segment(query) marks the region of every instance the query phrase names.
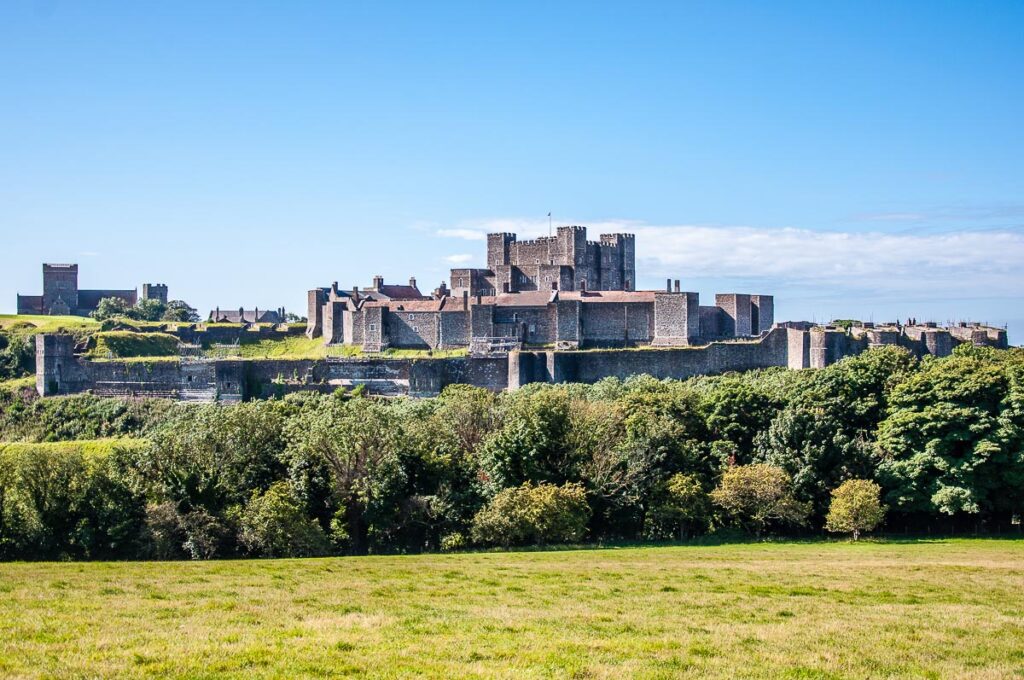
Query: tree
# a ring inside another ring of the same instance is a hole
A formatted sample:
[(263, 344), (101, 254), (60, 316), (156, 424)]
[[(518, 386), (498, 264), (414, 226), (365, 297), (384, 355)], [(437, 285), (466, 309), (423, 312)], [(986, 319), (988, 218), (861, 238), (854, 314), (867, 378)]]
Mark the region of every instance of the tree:
[(536, 486), (528, 482), (520, 486), (502, 490), (474, 518), (472, 533), (477, 542), (488, 544), (512, 545), (534, 543), (566, 543), (580, 540), (585, 533), (590, 511), (582, 484), (570, 483), (560, 486), (543, 483)]
[(798, 525), (804, 524), (810, 511), (810, 504), (800, 502), (794, 497), (790, 478), (782, 468), (766, 464), (755, 464), (743, 466), (733, 466), (726, 470), (719, 485), (711, 494), (713, 502), (724, 510), (735, 522), (759, 536), (771, 522)]
[(201, 321), (197, 311), (182, 300), (172, 300), (167, 303), (165, 312), (163, 313), (162, 320), (173, 322), (178, 322), (195, 323)]
[(290, 478), (300, 496), (314, 503), (320, 500), (319, 493), (326, 482), (329, 497), (324, 499), (334, 507), (332, 539), (354, 554), (366, 553), (371, 546), (388, 547), (393, 539), (392, 532), (401, 513), (401, 502), (407, 477), (398, 453), (405, 443), (402, 424), (389, 405), (366, 399), (341, 400), (329, 395), (313, 407), (304, 409), (285, 428), (289, 441), (286, 457), (290, 468)]
[(1001, 494), (1012, 489), (1005, 480), (1019, 478), (1022, 466), (1018, 445), (1008, 436), (1019, 416), (1012, 416), (1014, 400), (1010, 377), (1014, 369), (979, 356), (958, 354), (944, 359), (926, 362), (920, 371), (893, 390), (888, 417), (878, 427), (878, 443), (882, 453), (877, 475), (887, 492), (886, 499), (894, 510), (910, 513), (932, 513), (977, 515), (989, 511), (998, 501)]
[(645, 520), (645, 537), (655, 539), (677, 537), (681, 539), (686, 537), (688, 529), (696, 527), (706, 528), (709, 518), (710, 505), (708, 495), (694, 475), (677, 473), (658, 485), (652, 494), (651, 505)]
[(799, 500), (811, 501), (814, 514), (820, 521), (826, 513), (831, 491), (845, 479), (872, 477), (876, 461), (873, 437), (878, 424), (885, 416), (893, 390), (916, 371), (917, 361), (908, 351), (898, 347), (882, 347), (841, 361), (813, 374), (810, 380), (756, 437), (754, 460), (782, 467), (793, 479), (794, 493)]
[(566, 443), (570, 428), (571, 399), (567, 390), (556, 386), (522, 391), (508, 395), (503, 401), (502, 427), (491, 434), (483, 444), (481, 451), (481, 464), (492, 492), (528, 481), (560, 483), (577, 478), (576, 461), (571, 459), (572, 448)]
[(124, 317), (133, 318), (131, 312), (132, 308), (124, 299), (116, 297), (101, 298), (91, 316), (98, 320), (103, 320), (116, 317)]
[(299, 500), (295, 496), (288, 484), (284, 482), (276, 482), (262, 495), (255, 491), (249, 502), (238, 514), (240, 543), (250, 552), (265, 557), (298, 557), (324, 555), (328, 548), (328, 541), (321, 527), (307, 516)]
[(135, 306), (131, 311), (130, 317), (135, 319), (147, 321), (158, 321), (163, 317), (167, 309), (167, 305), (161, 301), (156, 299), (142, 299), (137, 302)]
[(824, 527), (829, 531), (837, 533), (851, 533), (855, 542), (862, 531), (871, 531), (883, 521), (886, 509), (879, 501), (881, 489), (879, 485), (869, 480), (853, 479), (846, 481), (837, 488), (832, 491), (832, 499)]

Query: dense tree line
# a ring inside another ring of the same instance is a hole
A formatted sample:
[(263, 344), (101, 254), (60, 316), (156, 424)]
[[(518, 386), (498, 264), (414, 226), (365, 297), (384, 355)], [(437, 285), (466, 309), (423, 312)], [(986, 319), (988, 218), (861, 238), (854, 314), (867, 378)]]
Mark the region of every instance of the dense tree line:
[(135, 305), (129, 305), (123, 298), (111, 297), (101, 299), (91, 316), (97, 320), (120, 319), (147, 321), (187, 322), (192, 323), (201, 321), (197, 311), (182, 300), (171, 300), (166, 303), (156, 299), (139, 299)]
[(89, 454), (69, 447), (14, 445), (0, 450), (0, 558), (192, 557), (352, 554), (592, 541), (678, 539), (719, 532), (808, 534), (828, 529), (856, 534), (884, 520), (886, 531), (1014, 531), (1024, 503), (1024, 352), (963, 347), (947, 358), (918, 360), (899, 348), (877, 349), (818, 371), (771, 370), (664, 382), (643, 376), (588, 385), (533, 385), (501, 396), (467, 386), (453, 386), (437, 398), (384, 400), (349, 394), (304, 394), (231, 406), (116, 401), (85, 396), (44, 399), (0, 395), (0, 424), (6, 441), (64, 441), (103, 437), (132, 437), (142, 439)]

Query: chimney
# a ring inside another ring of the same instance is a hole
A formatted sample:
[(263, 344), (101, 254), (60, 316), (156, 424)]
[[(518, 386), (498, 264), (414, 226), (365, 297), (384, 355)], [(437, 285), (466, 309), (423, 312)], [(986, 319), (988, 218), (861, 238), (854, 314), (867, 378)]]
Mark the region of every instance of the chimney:
[(377, 275), (373, 277), (373, 289), (379, 291), (382, 287), (384, 283), (383, 277), (381, 275)]
[(680, 280), (675, 280), (674, 283), (674, 292), (679, 293), (680, 291)]
[(671, 291), (672, 293), (672, 281), (670, 278), (666, 280), (666, 292), (670, 293)]
[(339, 292), (338, 283), (336, 280), (335, 282), (333, 282), (331, 287), (331, 291), (333, 295), (337, 296), (338, 292)]
[(410, 277), (409, 282), (409, 286), (414, 288), (418, 287), (417, 286), (415, 277)]

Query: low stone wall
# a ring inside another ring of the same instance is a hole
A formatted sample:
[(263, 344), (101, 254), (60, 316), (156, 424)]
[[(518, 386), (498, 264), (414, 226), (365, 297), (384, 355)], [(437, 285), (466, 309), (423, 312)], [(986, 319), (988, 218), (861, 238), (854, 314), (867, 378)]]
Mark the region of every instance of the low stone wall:
[(703, 347), (667, 349), (546, 352), (519, 352), (511, 357), (509, 363), (509, 387), (516, 387), (532, 382), (570, 382), (593, 383), (607, 377), (627, 378), (634, 375), (647, 374), (659, 379), (684, 379), (689, 377), (788, 365), (788, 340), (786, 329), (775, 329), (757, 341), (747, 342), (716, 343)]
[(362, 387), (372, 394), (387, 396), (434, 396), (450, 384), (465, 383), (496, 391), (516, 388), (530, 383), (595, 382), (607, 377), (625, 378), (641, 374), (673, 379), (773, 367), (822, 368), (876, 346), (899, 345), (918, 355), (946, 356), (962, 341), (1005, 347), (1005, 334), (962, 331), (954, 335), (945, 329), (928, 327), (907, 328), (898, 333), (883, 329), (852, 333), (836, 328), (820, 328), (802, 324), (783, 324), (755, 340), (712, 343), (704, 347), (623, 350), (517, 351), (505, 357), (418, 358), (414, 359), (336, 358), (313, 360), (272, 360), (244, 359), (185, 362), (160, 360), (112, 361), (86, 361), (74, 354), (74, 337), (69, 335), (37, 335), (37, 389), (41, 395), (68, 394), (87, 391), (110, 396), (155, 396), (186, 400), (228, 401), (276, 396), (297, 391), (329, 391)]
[(201, 401), (236, 401), (246, 398), (264, 398), (299, 391), (329, 392), (339, 388), (351, 389), (361, 386), (371, 394), (386, 396), (434, 396), (450, 384), (467, 383), (500, 392), (507, 387), (508, 371), (506, 358), (472, 358), (374, 359), (269, 360), (243, 359), (196, 361), (159, 360), (141, 361), (88, 361), (74, 354), (74, 338), (69, 335), (39, 335), (37, 339), (37, 391), (45, 396), (91, 392), (102, 396), (151, 397)]

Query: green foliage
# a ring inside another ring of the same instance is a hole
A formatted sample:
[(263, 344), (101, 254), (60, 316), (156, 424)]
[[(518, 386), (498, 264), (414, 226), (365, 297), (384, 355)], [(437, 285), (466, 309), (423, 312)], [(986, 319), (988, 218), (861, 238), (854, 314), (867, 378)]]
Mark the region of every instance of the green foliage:
[(473, 539), (479, 543), (506, 546), (534, 543), (569, 543), (581, 540), (585, 532), (590, 513), (583, 487), (576, 483), (568, 483), (561, 486), (545, 483), (535, 485), (528, 482), (517, 487), (507, 488), (499, 492), (474, 518), (472, 531)]
[(92, 337), (94, 345), (90, 351), (90, 357), (97, 358), (155, 357), (175, 356), (179, 354), (178, 346), (179, 342), (175, 336), (165, 333), (141, 333), (129, 331), (105, 331), (96, 333)]
[(182, 300), (172, 300), (167, 303), (166, 308), (160, 319), (164, 321), (175, 322), (196, 323), (202, 320), (197, 311)]
[(881, 488), (875, 483), (868, 480), (850, 479), (832, 491), (832, 498), (824, 527), (831, 532), (852, 534), (854, 541), (858, 539), (861, 532), (872, 531), (883, 521), (886, 509), (879, 501)]
[(545, 389), (533, 392), (522, 391), (509, 395), (502, 410), (502, 426), (484, 442), (481, 453), (481, 462), (489, 487), (493, 491), (521, 484), (526, 481), (542, 481), (561, 483), (575, 473), (576, 461), (571, 457), (572, 449), (568, 444), (570, 401), (568, 391), (557, 389)]
[(286, 482), (276, 482), (262, 495), (255, 491), (249, 502), (238, 512), (239, 540), (250, 553), (264, 557), (297, 557), (323, 555), (328, 551), (328, 539), (321, 527), (307, 516), (304, 508)]
[(131, 557), (139, 553), (144, 533), (145, 500), (132, 481), (129, 465), (131, 453), (141, 447), (141, 443), (129, 440), (110, 440), (101, 442), (44, 444), (0, 444), (0, 559), (89, 559)]
[(964, 352), (940, 361), (927, 361), (918, 372), (893, 389), (888, 417), (878, 427), (878, 443), (882, 453), (878, 476), (887, 490), (886, 499), (894, 509), (926, 513), (975, 514), (994, 511), (1020, 512), (1022, 497), (1020, 482), (1024, 477), (1024, 463), (1021, 452), (1021, 426), (1024, 421), (1021, 382), (1024, 365), (1019, 359), (992, 361), (982, 353)]
[(695, 528), (699, 530), (707, 527), (711, 518), (710, 498), (697, 478), (692, 475), (677, 473), (657, 485), (652, 494), (644, 528), (644, 536), (649, 539), (686, 538), (688, 531)]
[(29, 337), (17, 334), (7, 335), (0, 332), (0, 380), (14, 379), (35, 374), (35, 348), (34, 343), (30, 342)]
[(285, 455), (290, 477), (299, 495), (308, 505), (332, 508), (335, 522), (334, 538), (347, 551), (358, 554), (388, 545), (401, 516), (401, 495), (407, 479), (399, 455), (404, 437), (400, 421), (388, 405), (364, 399), (341, 400), (327, 396), (316, 407), (303, 409), (285, 428), (288, 445)]
[(827, 508), (831, 490), (847, 479), (873, 477), (875, 466), (874, 430), (886, 414), (892, 390), (916, 370), (918, 362), (902, 348), (886, 347), (846, 359), (813, 374), (810, 379), (755, 439), (754, 459), (781, 467), (792, 477), (797, 498), (812, 503), (812, 514), (821, 519)]
[(873, 350), (817, 371), (767, 370), (673, 381), (642, 376), (593, 384), (531, 385), (511, 393), (494, 394), (479, 388), (452, 385), (434, 399), (377, 399), (358, 389), (327, 395), (303, 393), (234, 405), (178, 404), (161, 400), (117, 400), (89, 396), (39, 398), (32, 390), (0, 389), (0, 441), (66, 442), (71, 451), (85, 452), (90, 445), (75, 441), (111, 437), (145, 437), (149, 444), (121, 447), (107, 473), (83, 472), (76, 456), (6, 464), (2, 499), (4, 556), (191, 558), (320, 553), (346, 554), (459, 550), (473, 541), (500, 545), (587, 539), (599, 541), (690, 537), (730, 524), (739, 530), (802, 532), (825, 524), (835, 490), (851, 479), (879, 485), (891, 530), (1007, 530), (1024, 508), (1024, 352), (961, 347), (951, 357), (918, 361), (898, 347)]
[(50, 442), (124, 437), (146, 437), (172, 412), (183, 408), (171, 401), (156, 399), (145, 399), (128, 401), (114, 398), (100, 398), (85, 394), (41, 399), (32, 394), (26, 399), (21, 393), (0, 393), (0, 441)]
[(179, 300), (170, 301), (166, 304), (156, 299), (140, 299), (134, 306), (129, 304), (121, 298), (109, 297), (100, 300), (91, 316), (95, 319), (100, 321), (119, 318), (140, 321), (198, 322), (200, 319), (195, 309), (183, 301)]
[(118, 317), (134, 318), (132, 308), (124, 299), (117, 297), (107, 297), (100, 300), (91, 315), (95, 319), (101, 321), (107, 319)]
[(729, 467), (724, 473), (718, 487), (711, 494), (712, 501), (725, 511), (730, 520), (760, 536), (770, 524), (799, 525), (804, 523), (810, 511), (810, 505), (797, 500), (792, 492), (790, 478), (781, 468), (766, 464)]

